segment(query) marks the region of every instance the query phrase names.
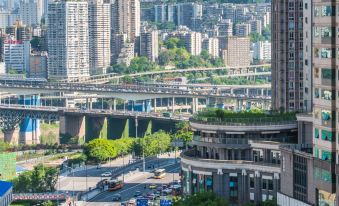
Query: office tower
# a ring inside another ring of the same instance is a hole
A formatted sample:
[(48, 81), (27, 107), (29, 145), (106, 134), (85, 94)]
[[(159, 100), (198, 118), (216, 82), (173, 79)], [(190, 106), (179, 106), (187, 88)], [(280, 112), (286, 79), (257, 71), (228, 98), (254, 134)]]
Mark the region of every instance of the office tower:
[(228, 37), (226, 40), (226, 48), (223, 52), (223, 57), (224, 63), (226, 66), (235, 67), (241, 67), (241, 66), (245, 67), (250, 65), (250, 39), (247, 37)]
[(145, 30), (141, 32), (140, 41), (140, 56), (144, 56), (148, 58), (149, 60), (153, 62), (157, 61), (159, 55), (159, 51), (158, 34), (159, 36), (158, 31), (154, 30)]
[(237, 24), (236, 27), (236, 32), (235, 32), (237, 37), (245, 37), (249, 36), (249, 35), (251, 32), (251, 25), (246, 23), (240, 23), (242, 24)]
[(204, 40), (203, 38), (202, 45), (202, 49), (207, 51), (209, 55), (213, 57), (214, 58), (219, 57), (219, 42), (218, 38), (205, 38)]
[(262, 33), (262, 24), (261, 20), (251, 20), (250, 22), (249, 20), (250, 28), (250, 33), (257, 33), (261, 35)]
[(43, 12), (43, 4), (42, 0), (28, 0), (26, 1), (22, 1), (20, 4), (19, 12), (20, 20), (25, 24), (29, 26), (38, 25), (39, 25), (42, 18)]
[(89, 2), (88, 12), (89, 16), (88, 18), (89, 24), (89, 53), (90, 73), (92, 74), (105, 73), (105, 68), (111, 65), (110, 64), (111, 44), (110, 40), (111, 36), (110, 29), (111, 28), (110, 23), (110, 3), (104, 3), (103, 0), (94, 0)]
[(219, 36), (224, 36), (228, 37), (233, 35), (233, 24), (231, 20), (232, 19), (222, 19), (221, 22), (218, 23), (218, 28), (219, 26), (218, 33), (219, 31)]
[(289, 111), (301, 111), (303, 108), (303, 83), (302, 81), (303, 75), (303, 7), (302, 0), (280, 0), (276, 1), (272, 1), (272, 106), (274, 110)]
[(6, 28), (6, 33), (12, 36), (15, 40), (30, 41), (32, 38), (32, 28), (23, 24), (21, 21), (16, 21), (15, 24), (12, 25)]
[(134, 42), (136, 38), (140, 36), (140, 0), (115, 0), (115, 2), (110, 6), (112, 6), (111, 11), (111, 24), (112, 34), (117, 34), (126, 33), (129, 41)]
[(30, 43), (29, 41), (25, 41), (12, 39), (5, 39), (3, 48), (4, 54), (4, 61), (6, 65), (6, 71), (8, 72), (12, 70), (16, 71), (18, 73), (25, 73), (29, 71), (29, 63), (30, 47)]
[(176, 5), (177, 9), (177, 25), (182, 26), (186, 26), (192, 29), (195, 27), (198, 20), (201, 19), (202, 15), (202, 5), (197, 3), (180, 3)]
[(88, 29), (88, 3), (85, 1), (60, 1), (56, 2), (50, 3), (48, 9), (48, 50), (49, 54), (48, 59), (48, 77), (51, 79), (71, 79), (85, 77), (89, 76), (89, 42), (88, 38), (89, 34)]

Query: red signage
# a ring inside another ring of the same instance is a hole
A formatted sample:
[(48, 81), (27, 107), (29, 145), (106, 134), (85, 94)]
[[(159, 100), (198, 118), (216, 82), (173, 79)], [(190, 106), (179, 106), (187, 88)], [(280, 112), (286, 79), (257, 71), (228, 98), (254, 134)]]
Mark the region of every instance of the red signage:
[(21, 40), (14, 40), (8, 39), (3, 42), (6, 44), (21, 44), (24, 42)]

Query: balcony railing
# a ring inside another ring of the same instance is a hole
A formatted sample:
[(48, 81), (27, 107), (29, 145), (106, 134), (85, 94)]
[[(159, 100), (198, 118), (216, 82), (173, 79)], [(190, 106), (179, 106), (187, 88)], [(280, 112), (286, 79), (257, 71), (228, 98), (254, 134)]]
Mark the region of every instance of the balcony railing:
[(212, 138), (203, 137), (195, 135), (194, 137), (193, 135), (193, 140), (201, 142), (211, 143), (222, 144), (249, 144), (249, 140), (248, 139), (238, 138), (218, 138), (210, 137)]

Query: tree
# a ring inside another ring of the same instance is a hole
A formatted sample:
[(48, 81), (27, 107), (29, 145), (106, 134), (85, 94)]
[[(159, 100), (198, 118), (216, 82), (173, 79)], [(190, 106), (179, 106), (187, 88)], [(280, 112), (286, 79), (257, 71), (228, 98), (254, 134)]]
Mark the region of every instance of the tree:
[(188, 142), (192, 141), (193, 134), (192, 130), (191, 130), (188, 122), (183, 122), (185, 121), (176, 124), (177, 131), (176, 136), (177, 139), (181, 139), (184, 143), (186, 146)]
[(117, 156), (117, 149), (113, 143), (112, 141), (106, 139), (98, 138), (100, 139), (95, 139), (89, 142), (85, 147), (85, 153), (89, 159), (93, 160), (99, 163), (100, 162), (108, 160), (109, 158), (113, 158)]
[(0, 141), (0, 153), (4, 152), (10, 149), (11, 148), (10, 144), (3, 141)]
[(42, 46), (41, 45), (41, 38), (34, 36), (30, 42), (32, 49), (36, 50), (37, 51), (41, 51)]
[(265, 38), (263, 36), (256, 32), (252, 32), (250, 35), (250, 38), (251, 42), (255, 43), (256, 42), (265, 40)]
[(46, 167), (41, 164), (37, 165), (37, 167), (36, 165), (32, 171), (26, 171), (22, 173), (19, 177), (13, 180), (14, 186), (14, 191), (17, 192), (23, 192), (21, 193), (30, 192), (37, 193), (50, 192), (54, 192), (55, 190), (55, 186), (57, 181), (58, 171), (56, 168)]
[(203, 193), (198, 193), (191, 196), (186, 197), (175, 202), (174, 203), (173, 205), (176, 206), (193, 206), (191, 205), (198, 206), (228, 206), (227, 202), (223, 199), (219, 197), (217, 197), (215, 193), (210, 192), (207, 192)]

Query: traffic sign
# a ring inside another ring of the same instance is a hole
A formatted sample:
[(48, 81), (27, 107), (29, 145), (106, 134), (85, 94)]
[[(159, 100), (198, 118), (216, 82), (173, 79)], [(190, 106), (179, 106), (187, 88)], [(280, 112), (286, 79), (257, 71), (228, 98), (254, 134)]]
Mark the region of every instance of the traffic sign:
[(148, 199), (137, 199), (136, 203), (138, 204), (135, 206), (148, 206)]
[(172, 206), (172, 201), (167, 199), (161, 199), (160, 202), (160, 206)]

